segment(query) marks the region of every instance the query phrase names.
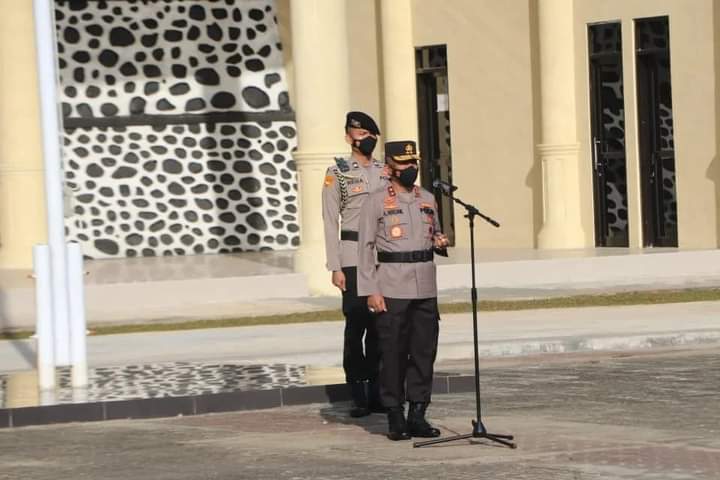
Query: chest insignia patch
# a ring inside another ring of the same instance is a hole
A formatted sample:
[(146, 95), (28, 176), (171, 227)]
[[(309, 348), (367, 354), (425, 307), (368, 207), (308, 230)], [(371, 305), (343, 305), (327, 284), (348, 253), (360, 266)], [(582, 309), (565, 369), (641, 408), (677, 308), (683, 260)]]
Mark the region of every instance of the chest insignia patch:
[(390, 196), (392, 197), (386, 197), (384, 200), (384, 208), (387, 209), (397, 209), (398, 207), (396, 197)]
[(359, 193), (363, 191), (363, 186), (361, 185), (357, 185), (353, 187), (352, 186), (351, 191), (354, 193)]
[(390, 232), (391, 238), (396, 239), (401, 238), (403, 235), (403, 228), (398, 225), (394, 225), (390, 230)]

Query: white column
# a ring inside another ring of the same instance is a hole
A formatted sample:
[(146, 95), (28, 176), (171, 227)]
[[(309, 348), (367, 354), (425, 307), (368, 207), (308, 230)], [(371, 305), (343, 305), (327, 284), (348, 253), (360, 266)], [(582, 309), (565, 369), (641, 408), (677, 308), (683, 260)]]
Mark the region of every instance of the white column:
[(44, 166), (45, 170), (45, 189), (48, 231), (48, 243), (50, 250), (54, 331), (56, 341), (55, 350), (55, 365), (70, 365), (70, 347), (68, 313), (67, 270), (63, 204), (63, 184), (61, 158), (60, 129), (60, 115), (57, 91), (58, 87), (56, 64), (56, 44), (54, 14), (51, 0), (34, 0), (35, 35), (36, 42)]
[(417, 104), (414, 47), (412, 25), (412, 9), (410, 0), (381, 0), (381, 8), (380, 12), (381, 20), (383, 83), (383, 107), (384, 128), (383, 132), (385, 141), (402, 140), (417, 140)]
[(81, 244), (74, 242), (67, 243), (68, 279), (70, 323), (71, 362), (72, 366), (72, 387), (77, 388), (87, 388), (88, 381), (86, 345), (86, 322), (84, 288), (84, 265)]
[(35, 284), (36, 310), (37, 365), (39, 389), (44, 390), (51, 390), (55, 388), (54, 340), (52, 318), (52, 299), (49, 248), (45, 245), (35, 245), (33, 249), (33, 257)]
[(540, 66), (541, 119), (541, 141), (536, 150), (542, 163), (544, 223), (538, 238), (538, 248), (580, 248), (585, 246), (585, 236), (581, 223), (580, 200), (579, 151), (576, 130), (575, 78), (573, 12), (573, 0), (542, 0), (538, 5), (538, 23)]
[(321, 192), (325, 171), (334, 161), (335, 156), (347, 155), (349, 147), (344, 140), (344, 127), (345, 115), (350, 108), (345, 0), (291, 0), (291, 20), (295, 85), (295, 107), (298, 137), (298, 148), (294, 156), (297, 164), (301, 230), (301, 244), (296, 254), (295, 269), (307, 275), (309, 288), (313, 294), (337, 294), (337, 289), (330, 283), (330, 273), (325, 270), (324, 240), (321, 203)]

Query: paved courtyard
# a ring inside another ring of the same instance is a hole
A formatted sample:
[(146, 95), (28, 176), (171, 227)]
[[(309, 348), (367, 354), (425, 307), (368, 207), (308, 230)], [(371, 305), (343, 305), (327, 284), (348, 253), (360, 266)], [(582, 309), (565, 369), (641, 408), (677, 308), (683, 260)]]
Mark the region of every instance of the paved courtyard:
[[(428, 479), (444, 478), (453, 479), (497, 478), (546, 480), (586, 479), (720, 479), (720, 347), (613, 354), (553, 355), (483, 361), (483, 420), (490, 431), (515, 434), (518, 450), (463, 441), (417, 449), (409, 442), (390, 442), (384, 438), (385, 420), (379, 415), (357, 421), (346, 416), (346, 405), (310, 405), (269, 410), (166, 419), (121, 421), (20, 428), (0, 430), (0, 479), (62, 479), (66, 478), (141, 479)], [(431, 408), (431, 418), (447, 434), (468, 433), (474, 413), (474, 394), (437, 395)], [(472, 365), (459, 361), (439, 366), (446, 371), (465, 371)]]

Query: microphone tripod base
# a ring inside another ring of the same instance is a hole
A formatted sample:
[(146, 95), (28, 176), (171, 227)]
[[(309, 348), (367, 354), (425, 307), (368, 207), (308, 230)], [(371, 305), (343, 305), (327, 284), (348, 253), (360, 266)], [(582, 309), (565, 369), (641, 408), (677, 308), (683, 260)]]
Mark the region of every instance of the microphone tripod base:
[(488, 432), (482, 422), (473, 420), (472, 422), (473, 428), (472, 433), (459, 435), (414, 443), (412, 447), (417, 448), (437, 444), (466, 439), (485, 439), (507, 446), (512, 449), (516, 449), (517, 445), (513, 442), (514, 436), (512, 435), (497, 434)]

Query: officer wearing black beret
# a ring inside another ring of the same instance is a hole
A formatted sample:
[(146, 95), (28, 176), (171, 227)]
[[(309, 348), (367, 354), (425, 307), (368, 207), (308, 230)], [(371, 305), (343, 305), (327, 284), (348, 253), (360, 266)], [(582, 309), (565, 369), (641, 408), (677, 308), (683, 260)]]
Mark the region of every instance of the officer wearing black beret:
[(380, 131), (374, 120), (364, 112), (352, 111), (346, 114), (345, 129), (345, 139), (351, 148), (351, 156), (335, 158), (335, 164), (327, 169), (323, 188), (322, 201), (327, 267), (331, 273), (332, 283), (343, 292), (342, 308), (345, 319), (343, 362), (346, 378), (351, 390), (353, 406), (349, 414), (354, 417), (367, 416), (373, 411), (384, 412), (379, 397), (377, 380), (379, 356), (373, 315), (369, 313), (365, 297), (357, 297), (357, 254), (358, 224), (360, 208), (370, 192), (379, 188), (385, 183), (384, 165), (372, 158)]

